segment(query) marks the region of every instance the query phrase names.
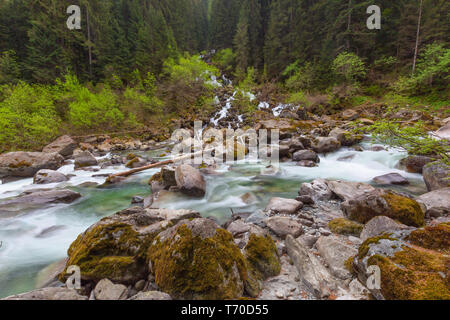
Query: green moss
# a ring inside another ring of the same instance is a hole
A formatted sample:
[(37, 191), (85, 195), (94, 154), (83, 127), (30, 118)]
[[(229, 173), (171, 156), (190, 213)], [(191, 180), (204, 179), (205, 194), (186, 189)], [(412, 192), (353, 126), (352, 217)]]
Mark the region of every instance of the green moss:
[(450, 253), (450, 223), (445, 223), (435, 226), (430, 226), (423, 229), (419, 229), (412, 232), (406, 239), (407, 240), (414, 245), (429, 249), (440, 251), (446, 253)]
[(328, 226), (333, 233), (346, 235), (350, 235), (359, 236), (362, 231), (364, 226), (362, 224), (343, 218), (338, 218), (329, 222)]
[(386, 299), (395, 300), (450, 300), (450, 286), (449, 282), (450, 274), (449, 269), (450, 259), (446, 256), (438, 252), (417, 248), (404, 247), (402, 251), (396, 252), (392, 258), (388, 258), (380, 255), (374, 255), (368, 259), (368, 264), (380, 266), (381, 273), (381, 292)]
[(17, 162), (18, 163), (13, 163), (8, 166), (10, 168), (18, 169), (19, 168), (29, 167), (33, 165), (31, 163), (24, 160), (21, 161)]
[(126, 166), (128, 168), (133, 168), (133, 166), (134, 164), (139, 162), (141, 160), (137, 157), (134, 158), (127, 163)]
[(358, 252), (358, 257), (359, 259), (363, 259), (367, 254), (370, 248), (370, 245), (379, 243), (380, 240), (385, 239), (394, 241), (398, 239), (396, 239), (391, 237), (392, 234), (384, 234), (379, 236), (370, 238), (363, 242), (360, 246)]
[(249, 267), (256, 269), (264, 279), (269, 277), (279, 275), (281, 268), (279, 259), (277, 249), (273, 240), (269, 235), (265, 236), (258, 236), (254, 234), (251, 234), (248, 242), (245, 248), (245, 256), (248, 262)]
[(194, 236), (192, 232), (185, 224), (177, 228), (176, 236), (162, 242), (158, 240), (148, 251), (148, 256), (151, 261), (156, 284), (164, 291), (170, 293), (174, 298), (193, 299), (233, 299), (242, 296), (243, 287), (238, 282), (247, 280), (247, 271), (245, 259), (239, 249), (234, 243), (231, 233), (219, 228), (213, 237), (203, 239), (198, 236)]
[(155, 173), (149, 180), (148, 184), (151, 185), (151, 183), (155, 181), (158, 182), (162, 183), (162, 181), (163, 181), (161, 172), (157, 172), (159, 173)]
[(138, 158), (136, 157), (138, 156), (133, 153), (129, 153), (126, 158), (128, 160), (132, 160), (136, 158)]
[(423, 226), (425, 222), (425, 215), (420, 206), (415, 200), (404, 197), (396, 194), (392, 192), (388, 192), (382, 196), (385, 200), (389, 206), (392, 212), (390, 215), (391, 218), (397, 220), (402, 223), (408, 225), (412, 226), (419, 227)]
[(353, 263), (355, 256), (351, 256), (353, 257), (349, 257), (344, 263), (345, 268), (352, 274), (356, 274), (355, 273), (353, 266)]
[[(75, 265), (79, 266), (83, 280), (96, 281), (106, 278), (115, 281), (120, 281), (132, 277), (133, 272), (137, 275), (141, 270), (141, 274), (146, 269), (145, 256), (148, 247), (155, 235), (148, 235), (144, 238), (140, 237), (131, 225), (119, 222), (115, 222), (96, 225), (79, 236), (71, 245), (68, 250), (68, 254), (69, 258), (66, 266)], [(62, 281), (66, 278), (65, 270), (59, 277)]]

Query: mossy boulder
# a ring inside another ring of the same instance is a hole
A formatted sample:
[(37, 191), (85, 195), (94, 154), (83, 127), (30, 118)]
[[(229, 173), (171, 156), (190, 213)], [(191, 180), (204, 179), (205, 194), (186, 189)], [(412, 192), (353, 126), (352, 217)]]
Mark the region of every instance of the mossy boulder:
[[(73, 265), (80, 266), (82, 280), (96, 282), (106, 278), (118, 283), (133, 284), (138, 280), (146, 278), (148, 271), (146, 255), (149, 246), (157, 234), (172, 224), (168, 221), (139, 207), (125, 210), (103, 219), (89, 228), (72, 243), (68, 250), (68, 260), (65, 267)], [(65, 281), (67, 276), (66, 269), (59, 275), (60, 281)]]
[(257, 297), (262, 289), (262, 281), (270, 277), (276, 276), (281, 272), (281, 267), (277, 249), (273, 240), (270, 235), (261, 235), (251, 234), (248, 242), (244, 249), (244, 254), (247, 261), (248, 276), (245, 285), (246, 292), (253, 297)]
[(372, 294), (378, 299), (403, 300), (450, 300), (450, 266), (449, 250), (450, 228), (449, 224), (442, 224), (413, 231), (409, 230), (394, 231), (394, 232), (366, 240), (361, 246), (353, 265), (357, 271), (361, 281), (365, 281), (367, 276), (366, 272), (368, 267), (372, 265), (379, 266), (381, 273), (381, 290), (372, 289)]
[(448, 187), (450, 187), (450, 165), (439, 161), (426, 164), (423, 169), (423, 177), (427, 187), (429, 191), (432, 191)]
[(148, 251), (149, 263), (152, 267), (152, 272), (155, 277), (155, 282), (163, 291), (168, 293), (176, 299), (194, 299), (198, 300), (209, 299), (219, 300), (226, 299), (235, 299), (241, 297), (244, 291), (244, 283), (247, 278), (247, 268), (245, 259), (239, 248), (234, 244), (232, 235), (227, 231), (221, 228), (213, 221), (209, 219), (182, 220), (176, 225), (166, 230), (156, 237)]
[(331, 221), (330, 221), (328, 225), (330, 229), (333, 233), (345, 235), (350, 235), (359, 236), (364, 226), (362, 224), (343, 218), (337, 218)]
[(351, 220), (361, 223), (366, 223), (376, 216), (385, 216), (398, 221), (406, 225), (417, 227), (423, 226), (425, 215), (420, 206), (419, 203), (414, 200), (389, 190), (377, 189), (373, 191), (366, 193), (355, 198), (342, 203), (341, 207), (346, 217)]

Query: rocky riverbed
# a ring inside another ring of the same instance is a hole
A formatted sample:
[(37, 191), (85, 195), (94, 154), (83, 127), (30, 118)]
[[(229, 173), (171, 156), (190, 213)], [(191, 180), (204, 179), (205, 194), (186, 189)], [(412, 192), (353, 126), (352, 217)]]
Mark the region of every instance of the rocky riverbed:
[[(264, 108), (270, 116), (254, 125), (256, 129), (280, 130), (280, 170), (272, 171), (265, 161), (246, 161), (245, 157), (236, 161), (209, 166), (176, 165), (150, 169), (106, 185), (105, 179), (112, 174), (168, 159), (171, 143), (95, 136), (77, 142), (65, 135), (39, 152), (17, 152), (0, 155), (0, 242), (0, 296), (9, 299), (122, 299), (145, 300), (172, 299), (234, 299), (244, 297), (260, 299), (449, 299), (449, 213), (450, 209), (449, 167), (430, 158), (411, 156), (386, 146), (372, 144), (370, 138), (350, 134), (348, 126), (350, 120), (360, 119), (361, 125), (370, 124), (379, 111), (348, 110), (334, 117), (313, 115), (268, 104)], [(67, 268), (72, 265), (80, 266), (82, 288), (76, 291), (66, 288)], [(373, 289), (367, 282), (372, 264), (381, 269), (381, 287)], [(227, 127), (228, 109), (211, 120), (213, 124)], [(431, 118), (432, 123), (445, 125), (444, 121)], [(415, 119), (418, 114), (406, 114), (406, 119)]]

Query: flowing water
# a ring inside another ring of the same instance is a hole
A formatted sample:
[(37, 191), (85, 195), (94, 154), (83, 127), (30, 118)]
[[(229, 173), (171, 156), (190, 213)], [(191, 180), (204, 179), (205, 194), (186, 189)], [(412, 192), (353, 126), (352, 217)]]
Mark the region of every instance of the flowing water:
[[(73, 164), (62, 167), (59, 171), (76, 175), (68, 182), (45, 186), (45, 188), (55, 188), (68, 187), (82, 194), (82, 198), (71, 204), (52, 205), (48, 207), (21, 212), (16, 215), (5, 218), (0, 217), (0, 298), (34, 289), (36, 276), (42, 268), (65, 257), (69, 246), (81, 232), (100, 219), (130, 206), (131, 197), (136, 195), (145, 196), (151, 193), (147, 181), (158, 169), (149, 170), (128, 178), (124, 183), (106, 188), (83, 186), (78, 185), (87, 182), (103, 183), (105, 177), (92, 177), (96, 175), (119, 172), (126, 169), (122, 166), (104, 169), (97, 172), (73, 171)], [(406, 187), (398, 187), (399, 191), (404, 191), (414, 195), (423, 194), (426, 190), (421, 175), (407, 173), (394, 167), (405, 154), (395, 150), (375, 152), (370, 151), (358, 152), (344, 148), (335, 153), (322, 156), (320, 164), (317, 168), (298, 167), (293, 163), (281, 163), (281, 173), (275, 176), (261, 175), (261, 170), (266, 165), (256, 162), (248, 164), (244, 161), (223, 165), (217, 169), (217, 174), (207, 176), (207, 195), (202, 199), (195, 199), (173, 194), (161, 197), (158, 203), (163, 207), (176, 209), (181, 208), (198, 210), (205, 217), (211, 216), (223, 223), (234, 212), (251, 212), (265, 207), (271, 197), (275, 196), (295, 198), (301, 183), (311, 181), (316, 178), (337, 179), (351, 181), (370, 182), (373, 177), (392, 172), (397, 172), (408, 178), (412, 184)], [(0, 198), (9, 198), (30, 189), (43, 187), (32, 185), (32, 179), (25, 179), (14, 182), (0, 185)], [(240, 197), (248, 193), (252, 193), (253, 203), (247, 204)], [(337, 161), (341, 156), (355, 155), (349, 162)], [(146, 154), (154, 157), (159, 151)]]

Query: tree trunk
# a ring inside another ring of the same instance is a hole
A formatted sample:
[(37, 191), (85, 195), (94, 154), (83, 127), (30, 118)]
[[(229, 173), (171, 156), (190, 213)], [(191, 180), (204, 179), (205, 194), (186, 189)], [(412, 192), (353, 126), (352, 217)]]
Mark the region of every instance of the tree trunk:
[(423, 4), (423, 0), (420, 0), (419, 16), (418, 20), (418, 24), (417, 31), (415, 48), (413, 64), (412, 70), (412, 74), (414, 74), (416, 66), (418, 51), (419, 40), (420, 32), (421, 21)]

